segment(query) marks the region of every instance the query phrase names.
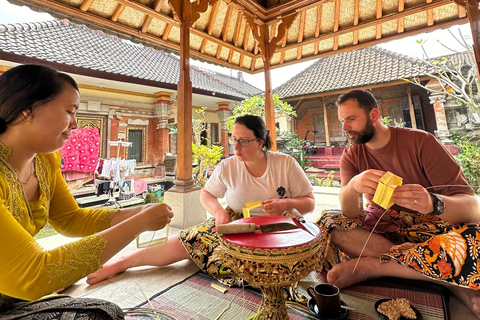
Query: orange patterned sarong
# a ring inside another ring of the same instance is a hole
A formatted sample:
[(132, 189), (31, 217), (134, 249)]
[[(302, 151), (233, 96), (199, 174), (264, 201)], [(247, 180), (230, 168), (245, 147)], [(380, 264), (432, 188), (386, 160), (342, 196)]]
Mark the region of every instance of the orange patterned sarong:
[[(430, 278), (474, 289), (480, 289), (480, 224), (470, 224), (454, 225), (437, 217), (402, 211), (390, 210), (387, 214), (389, 218), (400, 222), (395, 230), (386, 232), (375, 232), (384, 236), (395, 244), (391, 249), (380, 257), (382, 261), (393, 260), (405, 266), (415, 270)], [(350, 258), (330, 241), (331, 233), (334, 229), (340, 229), (346, 231), (356, 228), (364, 228), (370, 230), (363, 223), (367, 214), (365, 212), (358, 218), (347, 218), (338, 210), (325, 210), (317, 221), (327, 238), (327, 253), (325, 257), (324, 270), (328, 271), (336, 264), (349, 260)]]

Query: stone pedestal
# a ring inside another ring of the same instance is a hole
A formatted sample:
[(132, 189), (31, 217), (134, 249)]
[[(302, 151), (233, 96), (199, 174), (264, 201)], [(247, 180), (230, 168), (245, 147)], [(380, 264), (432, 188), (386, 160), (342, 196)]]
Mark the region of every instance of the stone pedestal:
[(164, 202), (172, 208), (174, 216), (170, 224), (173, 227), (184, 229), (191, 227), (203, 222), (207, 219), (206, 211), (200, 201), (200, 195), (201, 189), (183, 193), (167, 191), (164, 195)]

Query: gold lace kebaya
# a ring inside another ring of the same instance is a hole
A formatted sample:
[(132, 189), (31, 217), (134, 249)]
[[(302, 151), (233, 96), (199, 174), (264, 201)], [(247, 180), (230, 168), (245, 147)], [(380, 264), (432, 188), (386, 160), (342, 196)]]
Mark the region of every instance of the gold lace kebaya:
[[(73, 283), (101, 267), (100, 256), (108, 242), (96, 233), (109, 227), (111, 219), (117, 210), (107, 209), (89, 209), (79, 208), (63, 178), (60, 170), (61, 158), (60, 152), (49, 154), (38, 154), (35, 159), (35, 172), (39, 185), (39, 198), (29, 203), (24, 195), (23, 188), (14, 168), (7, 162), (13, 150), (0, 143), (0, 155), (4, 161), (0, 161), (0, 244), (0, 294), (27, 300), (33, 300)], [(48, 223), (60, 233), (67, 236), (84, 238), (51, 250), (45, 250), (36, 243), (34, 236)]]

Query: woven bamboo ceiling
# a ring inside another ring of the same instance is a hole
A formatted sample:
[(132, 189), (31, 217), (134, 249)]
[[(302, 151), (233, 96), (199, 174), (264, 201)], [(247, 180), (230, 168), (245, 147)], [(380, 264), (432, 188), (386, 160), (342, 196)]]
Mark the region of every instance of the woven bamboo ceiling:
[[(199, 17), (190, 29), (190, 55), (195, 58), (252, 73), (263, 71), (265, 51), (270, 51), (272, 68), (350, 50), (357, 49), (406, 36), (468, 22), (465, 8), (449, 0), (330, 0), (326, 1), (308, 0), (210, 0), (210, 5)], [(189, 1), (183, 0), (9, 0), (14, 3), (27, 5), (35, 10), (50, 13), (57, 17), (64, 18), (128, 38), (133, 41), (168, 51), (178, 53), (180, 49), (180, 28), (170, 2)]]

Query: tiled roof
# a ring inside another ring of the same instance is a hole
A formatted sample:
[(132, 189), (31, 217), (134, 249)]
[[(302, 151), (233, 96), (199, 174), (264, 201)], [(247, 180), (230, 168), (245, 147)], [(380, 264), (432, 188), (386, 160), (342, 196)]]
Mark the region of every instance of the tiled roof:
[[(108, 35), (101, 31), (90, 29), (83, 25), (78, 25), (65, 20), (52, 20), (47, 22), (0, 25), (0, 51), (15, 54), (62, 64), (115, 74), (123, 75), (156, 82), (177, 85), (179, 78), (180, 63), (177, 56), (142, 45), (124, 41), (115, 36)], [(211, 71), (207, 71), (191, 66), (191, 79), (193, 88), (244, 99), (261, 92), (261, 90), (237, 78)]]
[[(273, 92), (284, 98), (299, 97), (319, 93), (329, 92), (390, 82), (422, 75), (422, 71), (427, 70), (428, 66), (425, 62), (383, 49), (375, 47), (369, 47), (363, 49), (346, 52), (322, 58), (306, 69), (282, 85), (274, 89)], [(414, 69), (420, 70), (420, 72), (412, 70)]]
[(471, 66), (475, 66), (476, 65), (475, 58), (473, 52), (465, 51), (466, 52), (462, 52), (444, 56), (454, 63), (456, 64), (461, 63), (461, 65), (463, 65), (467, 64)]

